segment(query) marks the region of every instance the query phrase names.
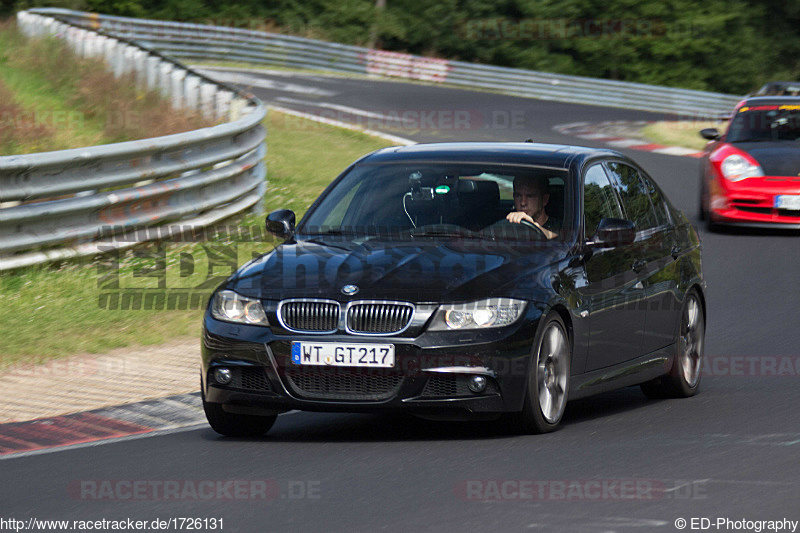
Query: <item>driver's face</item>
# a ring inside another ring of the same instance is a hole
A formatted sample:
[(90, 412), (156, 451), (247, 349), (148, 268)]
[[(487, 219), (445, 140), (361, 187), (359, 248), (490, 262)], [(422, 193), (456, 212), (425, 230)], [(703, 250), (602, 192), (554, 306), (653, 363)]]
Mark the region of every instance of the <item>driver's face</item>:
[(527, 214), (537, 221), (541, 215), (549, 198), (549, 194), (543, 194), (539, 188), (530, 184), (520, 184), (514, 186), (514, 190), (513, 197), (516, 211), (523, 212)]

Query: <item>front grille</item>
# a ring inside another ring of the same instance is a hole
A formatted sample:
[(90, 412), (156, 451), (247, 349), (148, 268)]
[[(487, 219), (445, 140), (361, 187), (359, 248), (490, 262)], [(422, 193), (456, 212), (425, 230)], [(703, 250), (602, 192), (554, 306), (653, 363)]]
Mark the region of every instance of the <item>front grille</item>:
[[(230, 366), (231, 374), (231, 382), (224, 387), (242, 390), (265, 392), (271, 391), (272, 389), (263, 368), (259, 367), (250, 367)], [(213, 369), (209, 375), (213, 376)]]
[(355, 373), (340, 368), (328, 369), (287, 369), (286, 376), (289, 385), (297, 395), (312, 399), (377, 401), (389, 399), (396, 394), (402, 381), (402, 376), (396, 375), (388, 375), (381, 372)]
[(772, 214), (772, 208), (766, 207), (754, 207), (742, 205), (738, 205), (734, 204), (733, 207), (742, 211), (755, 213), (762, 214), (768, 214), (766, 215)]
[[(451, 397), (459, 395), (459, 383), (455, 376), (437, 376), (429, 378), (422, 393), (422, 397)], [(465, 394), (469, 391), (466, 386), (466, 382), (463, 383), (461, 394)]]
[[(435, 398), (473, 396), (477, 396), (477, 394), (471, 392), (468, 387), (468, 381), (470, 376), (462, 375), (445, 375), (441, 376), (434, 376), (429, 378), (421, 395), (422, 397)], [(481, 395), (497, 393), (498, 389), (493, 379), (488, 378), (487, 387)]]
[(414, 310), (413, 305), (401, 303), (357, 303), (350, 306), (347, 311), (347, 324), (348, 330), (354, 333), (369, 334), (385, 334), (396, 333), (407, 327), (412, 318)]
[(339, 303), (326, 301), (286, 301), (279, 307), (279, 316), (284, 325), (291, 330), (307, 332), (332, 332), (336, 331), (339, 319)]
[(264, 370), (260, 368), (242, 367), (240, 374), (240, 388), (247, 390), (267, 391), (272, 390), (266, 378)]

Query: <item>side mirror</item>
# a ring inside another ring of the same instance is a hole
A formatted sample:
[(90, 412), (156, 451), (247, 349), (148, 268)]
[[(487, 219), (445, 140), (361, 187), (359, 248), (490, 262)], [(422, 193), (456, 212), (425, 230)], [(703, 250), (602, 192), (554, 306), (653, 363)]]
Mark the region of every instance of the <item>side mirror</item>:
[(700, 131), (700, 135), (704, 138), (708, 140), (717, 140), (721, 137), (719, 131), (715, 128), (705, 128)]
[(290, 238), (293, 235), (295, 227), (295, 214), (292, 210), (282, 209), (271, 212), (266, 219), (266, 230), (271, 234), (279, 238), (284, 239)]
[(611, 247), (632, 244), (635, 239), (636, 230), (634, 222), (628, 220), (613, 218), (603, 218), (599, 224), (595, 235), (589, 244), (595, 247)]

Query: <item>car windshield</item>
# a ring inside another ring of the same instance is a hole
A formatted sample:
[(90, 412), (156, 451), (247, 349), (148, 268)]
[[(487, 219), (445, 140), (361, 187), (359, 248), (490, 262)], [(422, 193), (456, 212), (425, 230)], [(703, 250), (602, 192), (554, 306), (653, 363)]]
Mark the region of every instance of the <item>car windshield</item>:
[[(298, 234), (303, 238), (337, 235), (348, 237), (359, 233), (377, 237), (408, 238), (443, 238), (539, 241), (569, 239), (572, 231), (565, 222), (570, 217), (564, 206), (570, 206), (571, 189), (568, 185), (568, 172), (564, 170), (494, 164), (409, 162), (360, 163), (339, 179), (305, 218), (298, 228)], [(547, 232), (506, 221), (506, 215), (514, 210), (514, 179), (536, 181), (547, 189), (544, 227)]]
[(788, 141), (797, 141), (800, 137), (800, 105), (761, 105), (757, 106), (745, 106), (739, 109), (728, 130), (727, 137), (728, 142)]

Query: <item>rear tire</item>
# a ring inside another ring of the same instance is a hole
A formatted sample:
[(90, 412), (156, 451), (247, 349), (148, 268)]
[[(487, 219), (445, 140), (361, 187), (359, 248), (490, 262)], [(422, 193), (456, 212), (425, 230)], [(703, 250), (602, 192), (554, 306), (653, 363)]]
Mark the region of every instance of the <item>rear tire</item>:
[(205, 397), (203, 392), (202, 397), (203, 408), (208, 422), (212, 429), (221, 435), (233, 437), (257, 437), (262, 436), (269, 431), (277, 419), (277, 415), (266, 416), (248, 415), (229, 413), (223, 410), (222, 404), (206, 402)]
[(557, 313), (552, 312), (546, 318), (540, 334), (534, 343), (535, 347), (529, 367), (525, 398), (522, 412), (513, 414), (512, 421), (516, 430), (526, 434), (538, 434), (550, 432), (558, 428), (564, 413), (569, 391), (570, 366), (572, 351), (569, 336), (563, 321)]
[(692, 289), (686, 295), (682, 312), (676, 353), (671, 370), (668, 374), (640, 386), (644, 394), (650, 398), (683, 398), (695, 395), (699, 389), (704, 348), (705, 326), (705, 317), (699, 295), (696, 290)]

